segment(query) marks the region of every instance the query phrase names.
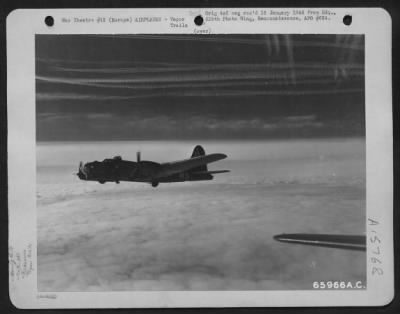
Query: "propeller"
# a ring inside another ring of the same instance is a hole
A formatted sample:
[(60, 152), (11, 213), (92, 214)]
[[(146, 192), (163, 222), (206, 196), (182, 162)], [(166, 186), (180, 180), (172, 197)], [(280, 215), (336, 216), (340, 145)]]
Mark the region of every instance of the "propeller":
[(78, 177), (81, 171), (81, 167), (83, 166), (82, 160), (81, 162), (80, 160), (78, 168), (78, 172), (76, 173), (74, 173), (74, 175), (78, 175)]
[(80, 161), (78, 169), (78, 172), (75, 174), (81, 179), (86, 178), (86, 174), (82, 171), (83, 167), (83, 163), (84, 162)]
[(136, 154), (137, 160), (138, 164), (141, 160), (141, 152), (139, 151), (138, 150)]

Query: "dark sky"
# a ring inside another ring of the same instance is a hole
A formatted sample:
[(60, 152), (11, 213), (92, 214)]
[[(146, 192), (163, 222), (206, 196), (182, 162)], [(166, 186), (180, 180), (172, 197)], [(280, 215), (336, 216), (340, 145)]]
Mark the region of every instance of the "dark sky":
[(364, 75), (364, 37), (360, 35), (134, 35), (36, 35), (37, 139), (41, 141), (106, 140), (219, 139), (251, 139), (341, 137), (365, 136)]

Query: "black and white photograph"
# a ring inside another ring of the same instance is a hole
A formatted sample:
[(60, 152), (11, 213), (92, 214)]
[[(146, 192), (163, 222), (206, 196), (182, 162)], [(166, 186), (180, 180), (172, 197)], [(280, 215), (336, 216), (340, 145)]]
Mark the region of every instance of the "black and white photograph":
[(367, 289), (366, 226), (366, 132), (365, 80), (365, 38), (363, 34), (278, 34), (222, 34), (202, 35), (178, 34), (37, 34), (35, 38), (37, 265), (37, 290), (42, 292), (141, 291), (182, 291), (312, 290), (323, 284), (343, 281), (348, 289)]
[(333, 307), (386, 306), (394, 299), (393, 141), (391, 19), (387, 11), (379, 8), (207, 8), (19, 9), (7, 15), (7, 137), (9, 297), (13, 306), (22, 309)]

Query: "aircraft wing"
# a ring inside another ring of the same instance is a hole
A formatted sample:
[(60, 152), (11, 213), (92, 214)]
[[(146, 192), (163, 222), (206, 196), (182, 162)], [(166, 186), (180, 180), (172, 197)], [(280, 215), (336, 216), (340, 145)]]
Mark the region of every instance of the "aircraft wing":
[(315, 246), (335, 248), (353, 250), (362, 251), (366, 251), (366, 236), (360, 235), (344, 235), (322, 234), (303, 234), (300, 233), (296, 234), (282, 234), (274, 236), (274, 239), (281, 242), (292, 243)]
[(164, 177), (179, 173), (210, 163), (224, 159), (228, 156), (224, 155), (226, 154), (217, 153), (211, 154), (195, 157), (188, 159), (167, 163), (161, 164), (161, 170), (157, 173), (157, 177)]
[(211, 174), (217, 174), (230, 172), (230, 170), (214, 170), (208, 171), (208, 170), (206, 171), (197, 171), (191, 172), (191, 174), (200, 175), (209, 174), (213, 175)]

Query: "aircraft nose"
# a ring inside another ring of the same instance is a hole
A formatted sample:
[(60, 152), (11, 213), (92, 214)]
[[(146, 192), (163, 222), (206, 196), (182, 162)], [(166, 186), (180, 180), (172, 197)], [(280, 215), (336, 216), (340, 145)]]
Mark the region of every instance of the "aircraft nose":
[(90, 176), (90, 172), (91, 172), (90, 168), (86, 163), (83, 167), (83, 174), (85, 175), (86, 179)]
[(84, 166), (82, 162), (81, 162), (79, 166), (78, 177), (81, 179), (86, 180), (88, 176), (88, 169), (86, 165), (86, 163)]

